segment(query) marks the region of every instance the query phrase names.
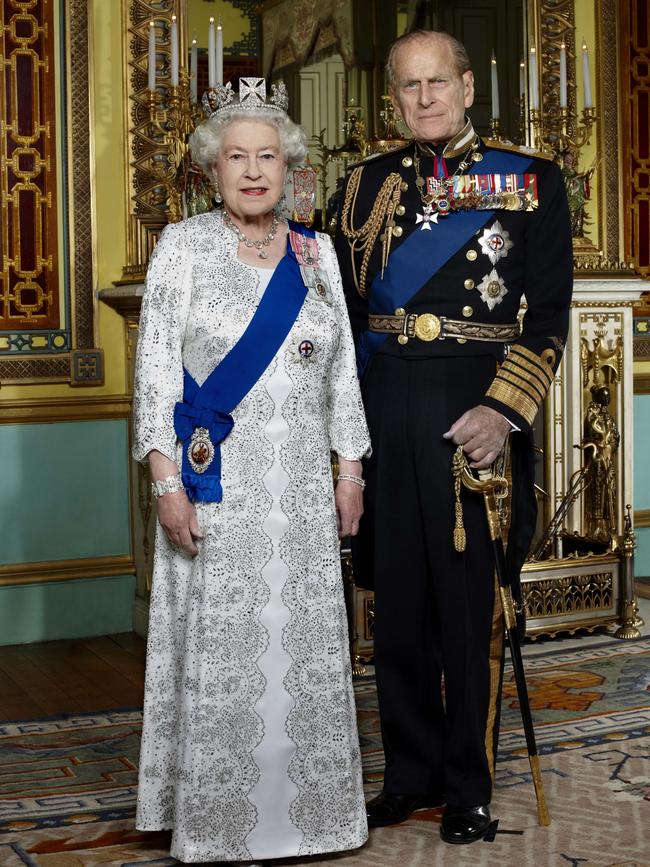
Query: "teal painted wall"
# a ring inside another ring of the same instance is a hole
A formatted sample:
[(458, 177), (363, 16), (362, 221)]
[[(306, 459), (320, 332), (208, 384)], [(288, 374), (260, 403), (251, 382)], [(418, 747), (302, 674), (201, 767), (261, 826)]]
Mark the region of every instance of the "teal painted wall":
[[(124, 555), (130, 555), (128, 424), (126, 418), (34, 424), (0, 424), (0, 564), (6, 565)], [(135, 576), (117, 576), (0, 587), (0, 644), (21, 643), (131, 631)]]
[(132, 609), (135, 591), (135, 576), (112, 576), (107, 578), (96, 578), (6, 587), (0, 588), (0, 644), (16, 644), (68, 638), (76, 638), (132, 631)]
[(0, 465), (2, 469), (2, 483), (0, 487), (0, 513), (3, 517), (0, 541), (0, 563), (8, 564), (126, 554), (130, 551), (128, 480), (128, 428), (126, 419), (39, 424), (16, 424), (0, 425)]
[[(634, 510), (640, 510), (650, 509), (650, 395), (635, 395), (634, 400)], [(635, 574), (639, 577), (650, 577), (650, 527), (636, 529), (637, 547), (635, 555)]]

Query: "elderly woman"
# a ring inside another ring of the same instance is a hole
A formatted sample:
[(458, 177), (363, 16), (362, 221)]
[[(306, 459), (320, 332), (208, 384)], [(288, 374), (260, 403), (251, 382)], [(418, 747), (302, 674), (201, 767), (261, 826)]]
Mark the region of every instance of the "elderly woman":
[[(350, 849), (363, 845), (367, 834), (337, 535), (355, 535), (362, 510), (361, 458), (370, 448), (356, 377), (353, 347), (338, 268), (330, 239), (277, 216), (287, 171), (306, 157), (305, 134), (287, 118), (283, 86), (267, 103), (263, 81), (242, 79), (238, 102), (229, 87), (218, 89), (218, 109), (195, 130), (190, 143), (193, 158), (213, 179), (224, 208), (165, 228), (151, 258), (143, 304), (135, 386), (135, 459), (149, 462), (158, 515), (148, 647), (144, 723), (136, 826), (141, 830), (173, 829), (171, 855), (185, 862), (278, 858)], [(341, 471), (334, 491), (329, 452), (336, 452)]]

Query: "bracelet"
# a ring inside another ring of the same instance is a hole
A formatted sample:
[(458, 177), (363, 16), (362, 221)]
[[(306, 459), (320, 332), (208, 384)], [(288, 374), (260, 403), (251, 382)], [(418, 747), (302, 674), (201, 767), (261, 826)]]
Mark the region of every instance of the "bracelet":
[(180, 473), (166, 477), (160, 481), (153, 481), (151, 486), (152, 494), (156, 498), (168, 493), (176, 493), (184, 490), (184, 486), (181, 479), (181, 474)]
[(366, 487), (366, 482), (362, 477), (350, 474), (339, 474), (337, 477), (337, 481), (349, 481), (357, 485), (363, 489)]

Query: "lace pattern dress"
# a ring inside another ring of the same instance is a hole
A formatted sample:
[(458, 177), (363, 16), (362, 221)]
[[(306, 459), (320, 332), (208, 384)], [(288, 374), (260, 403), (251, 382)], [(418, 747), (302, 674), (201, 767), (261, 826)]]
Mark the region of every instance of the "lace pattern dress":
[[(336, 261), (329, 237), (318, 234), (319, 259), (329, 278), (325, 300), (310, 292), (291, 331), (264, 374), (233, 413), (234, 429), (221, 446), (223, 502), (196, 504), (203, 539), (194, 560), (174, 548), (157, 526), (148, 644), (144, 719), (136, 825), (141, 830), (173, 829), (171, 855), (185, 862), (288, 857), (351, 849), (364, 844), (367, 833), (329, 455), (331, 449), (346, 459), (358, 459), (369, 451), (369, 440), (357, 382), (353, 345)], [(153, 448), (180, 463), (181, 454), (173, 428), (173, 407), (182, 397), (182, 367), (200, 384), (236, 342), (250, 320), (271, 274), (238, 261), (236, 236), (224, 227), (220, 214), (210, 212), (166, 228), (152, 256), (142, 310), (136, 372), (134, 416), (134, 457), (142, 462)]]

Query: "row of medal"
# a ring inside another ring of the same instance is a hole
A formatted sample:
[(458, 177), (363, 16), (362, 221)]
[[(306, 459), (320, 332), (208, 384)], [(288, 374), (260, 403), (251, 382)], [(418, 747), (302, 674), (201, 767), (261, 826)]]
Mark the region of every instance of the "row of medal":
[(429, 222), (437, 222), (437, 219), (430, 219), (433, 213), (443, 216), (451, 211), (460, 210), (489, 210), (532, 211), (538, 207), (537, 179), (535, 174), (496, 174), (485, 174), (460, 175), (444, 180), (430, 176), (426, 178), (425, 213), (429, 210), (429, 218), (421, 228), (430, 228)]

